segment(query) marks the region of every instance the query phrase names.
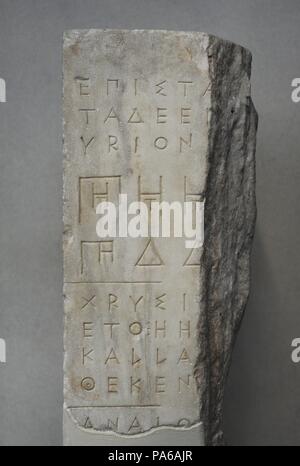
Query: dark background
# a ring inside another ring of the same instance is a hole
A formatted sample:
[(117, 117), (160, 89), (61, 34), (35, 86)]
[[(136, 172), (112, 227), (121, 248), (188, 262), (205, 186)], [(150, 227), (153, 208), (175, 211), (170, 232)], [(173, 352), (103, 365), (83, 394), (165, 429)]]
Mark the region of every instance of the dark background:
[(61, 120), (62, 64), (62, 35), (64, 30), (75, 28), (107, 28), (193, 30), (208, 32), (244, 45), (253, 52), (252, 88), (254, 101), (260, 117), (257, 150), (257, 195), (259, 212), (253, 256), (252, 293), (234, 354), (225, 403), (225, 434), (230, 445), (300, 445), (300, 367), (291, 362), (291, 340), (300, 336), (299, 235), (299, 178), (300, 106), (291, 101), (291, 80), (300, 76), (300, 0), (4, 0), (0, 0), (0, 76), (7, 81), (7, 103), (0, 103), (0, 336), (7, 341), (7, 365), (0, 364), (0, 445), (60, 445), (62, 441), (62, 404), (63, 324), (61, 235), (62, 231), (62, 132)]

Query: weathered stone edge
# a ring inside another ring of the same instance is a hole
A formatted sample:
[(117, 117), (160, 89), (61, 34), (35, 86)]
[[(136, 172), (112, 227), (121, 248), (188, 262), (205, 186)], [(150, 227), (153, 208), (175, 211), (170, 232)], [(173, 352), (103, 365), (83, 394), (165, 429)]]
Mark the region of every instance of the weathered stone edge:
[(74, 45), (79, 41), (81, 41), (88, 37), (92, 35), (105, 33), (126, 34), (130, 34), (134, 33), (139, 34), (147, 33), (158, 34), (175, 35), (179, 36), (181, 35), (195, 37), (203, 38), (207, 38), (210, 44), (220, 42), (229, 45), (245, 50), (251, 57), (251, 53), (246, 47), (232, 42), (226, 39), (223, 39), (211, 34), (205, 32), (197, 31), (168, 30), (152, 29), (118, 29), (110, 28), (98, 29), (92, 28), (90, 29), (71, 29), (64, 31), (63, 35), (64, 49)]
[(207, 156), (208, 170), (205, 196), (206, 200), (205, 213), (205, 239), (202, 263), (203, 296), (199, 324), (199, 357), (196, 368), (196, 373), (198, 377), (201, 403), (200, 410), (200, 419), (204, 422), (207, 445), (223, 445), (222, 416), (225, 384), (230, 364), (234, 342), (243, 316), (250, 289), (250, 258), (256, 218), (255, 178), (255, 154), (258, 117), (251, 98), (250, 80), (252, 55), (247, 49), (211, 36), (209, 40), (208, 55), (211, 84), (211, 100), (209, 142), (209, 147)]

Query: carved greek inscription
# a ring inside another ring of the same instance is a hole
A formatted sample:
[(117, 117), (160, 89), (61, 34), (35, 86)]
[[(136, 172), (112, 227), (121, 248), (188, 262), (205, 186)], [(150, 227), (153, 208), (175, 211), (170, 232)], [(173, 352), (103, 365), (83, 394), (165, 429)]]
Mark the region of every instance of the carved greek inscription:
[(97, 177), (79, 177), (79, 224), (91, 223), (92, 221), (95, 229), (96, 213), (96, 208), (99, 203), (103, 201), (117, 203), (118, 201), (118, 197), (121, 193), (121, 176), (114, 176), (104, 177), (101, 176)]
[(99, 266), (107, 264), (107, 262), (114, 262), (114, 254), (113, 241), (108, 240), (102, 241), (81, 241), (81, 274), (83, 274), (87, 268)]
[(147, 243), (142, 253), (138, 259), (136, 263), (136, 266), (143, 267), (149, 267), (160, 266), (164, 265), (164, 262), (158, 251), (157, 247), (155, 245), (154, 240), (150, 239)]
[[(161, 238), (148, 231), (148, 236), (135, 239), (120, 235), (116, 238), (98, 237), (95, 227), (100, 215), (95, 212), (100, 202), (111, 202), (118, 207), (120, 194), (127, 194), (129, 202), (145, 202), (151, 215), (151, 202), (204, 201), (205, 161), (211, 89), (205, 60), (196, 65), (202, 47), (182, 35), (174, 50), (168, 40), (152, 38), (136, 46), (132, 40), (128, 54), (126, 34), (90, 32), (81, 47), (81, 38), (65, 51), (65, 193), (65, 310), (66, 318), (65, 405), (80, 428), (95, 432), (112, 431), (127, 435), (136, 435), (161, 426), (186, 428), (199, 422), (199, 392), (194, 372), (198, 358), (197, 335), (201, 302), (200, 277), (201, 251), (186, 249), (183, 238)], [(165, 67), (166, 54), (171, 65)]]

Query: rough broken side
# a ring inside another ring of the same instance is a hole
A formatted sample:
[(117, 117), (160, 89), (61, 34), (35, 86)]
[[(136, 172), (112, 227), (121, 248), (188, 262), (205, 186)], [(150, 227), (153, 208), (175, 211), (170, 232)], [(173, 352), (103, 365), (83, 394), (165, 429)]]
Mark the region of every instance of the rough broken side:
[[(206, 444), (222, 444), (221, 428), (223, 393), (233, 345), (249, 291), (249, 259), (255, 219), (255, 179), (254, 158), (257, 117), (250, 98), (250, 53), (241, 47), (201, 33), (154, 31), (90, 31), (66, 32), (64, 46), (64, 164), (65, 352), (65, 444), (80, 443), (70, 431), (75, 428), (85, 436), (92, 433), (95, 444), (109, 434), (132, 442), (166, 428), (178, 430), (178, 438), (191, 433), (203, 423)], [(190, 252), (185, 248), (184, 239), (118, 239), (102, 241), (97, 237), (95, 207), (102, 199), (116, 202), (119, 193), (127, 193), (130, 201), (150, 199), (176, 201), (206, 199), (205, 218), (206, 231), (204, 248)]]

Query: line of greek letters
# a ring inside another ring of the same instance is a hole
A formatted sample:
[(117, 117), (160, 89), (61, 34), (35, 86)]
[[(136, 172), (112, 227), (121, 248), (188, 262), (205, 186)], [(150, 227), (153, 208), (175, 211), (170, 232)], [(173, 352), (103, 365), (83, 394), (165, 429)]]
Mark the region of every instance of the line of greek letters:
[[(152, 323), (150, 322), (146, 323), (139, 321), (133, 321), (128, 324), (128, 330), (131, 335), (136, 336), (140, 335), (143, 333), (148, 335), (153, 334), (157, 338), (166, 338), (168, 333), (167, 320), (156, 320)], [(179, 332), (178, 336), (181, 338), (184, 337), (191, 338), (191, 320), (179, 321)], [(110, 336), (110, 338), (113, 338), (115, 332), (117, 332), (118, 328), (121, 324), (120, 322), (105, 322), (103, 325), (108, 329), (108, 333)]]
[[(165, 97), (169, 96), (172, 91), (176, 90), (179, 97), (187, 98), (191, 96), (191, 90), (196, 86), (193, 80), (180, 80), (172, 82), (166, 79), (163, 79), (156, 83), (153, 83), (150, 89), (150, 93), (154, 96), (158, 96)], [(104, 89), (106, 97), (119, 95), (125, 92), (125, 89), (131, 91), (133, 96), (138, 96), (140, 88), (144, 90), (144, 85), (146, 81), (140, 78), (133, 78), (130, 83), (118, 78), (108, 78), (100, 85)], [(83, 77), (75, 77), (74, 80), (77, 87), (78, 85), (78, 93), (80, 97), (90, 97), (94, 91), (95, 85), (92, 85), (90, 77), (87, 76)], [(209, 90), (209, 85), (202, 94), (205, 95)], [(175, 83), (176, 89), (173, 88)], [(200, 90), (198, 95), (201, 94)]]
[[(153, 395), (157, 395), (166, 394), (169, 386), (173, 386), (173, 381), (168, 380), (166, 376), (162, 375), (158, 375), (153, 377), (152, 383)], [(122, 394), (122, 391), (124, 383), (121, 381), (119, 376), (109, 376), (105, 379), (106, 383), (106, 391), (108, 395), (117, 394)], [(133, 376), (129, 376), (126, 381), (127, 386), (131, 395), (142, 392), (145, 387), (146, 381), (141, 378)], [(177, 393), (181, 394), (185, 393), (193, 388), (193, 378), (191, 374), (181, 376), (177, 376)], [(81, 380), (81, 388), (83, 391), (90, 392), (98, 389), (97, 384), (92, 377), (86, 377)]]
[[(145, 119), (142, 115), (142, 111), (135, 107), (132, 108), (126, 119), (122, 119), (120, 115), (114, 107), (110, 107), (103, 118), (103, 123), (106, 124), (111, 121), (115, 121), (116, 123), (141, 124), (145, 123)], [(174, 112), (166, 107), (155, 107), (153, 119), (157, 125), (168, 124), (170, 115), (171, 114), (174, 119)], [(192, 125), (192, 107), (180, 107), (178, 110), (178, 122), (182, 125)], [(89, 113), (93, 113), (96, 109), (81, 109), (80, 107), (79, 111), (83, 113), (86, 126), (88, 125), (90, 117)], [(117, 138), (114, 142), (110, 140), (111, 147), (117, 143)], [(152, 123), (148, 119), (147, 123)]]
[[(156, 107), (154, 113), (153, 121), (157, 124), (168, 124), (170, 113), (170, 109), (166, 107)], [(192, 107), (180, 107), (178, 111), (178, 121), (183, 125), (188, 124), (192, 124)], [(128, 115), (128, 119), (125, 120), (126, 123), (133, 123), (138, 124), (145, 123), (144, 119), (141, 115), (141, 111), (137, 107), (133, 107)], [(114, 108), (115, 107), (111, 107), (104, 116), (103, 121), (104, 124), (108, 123), (110, 120), (114, 120), (118, 123), (124, 123), (120, 116)], [(86, 126), (89, 126), (92, 116), (97, 110), (93, 108), (88, 109), (86, 108), (79, 108), (78, 110), (82, 115)], [(116, 142), (111, 141), (111, 147), (116, 144), (117, 140)], [(173, 118), (174, 116), (173, 110), (171, 114)]]
[[(119, 196), (122, 191), (122, 178), (119, 174), (118, 176), (105, 176), (83, 177), (79, 177), (78, 183), (79, 191), (79, 199), (78, 220), (79, 224), (94, 222), (95, 218), (97, 205), (101, 202), (110, 202), (118, 204)], [(158, 175), (156, 185), (149, 186), (141, 176), (137, 176), (137, 200), (146, 204), (150, 212), (152, 202), (163, 202), (164, 182), (163, 176)], [(184, 202), (191, 202), (195, 204), (204, 201), (204, 193), (190, 188), (187, 176), (183, 176), (183, 198)]]
[[(106, 152), (112, 154), (121, 151), (121, 137), (117, 134), (109, 133), (100, 141), (97, 135), (95, 124), (101, 120), (104, 126), (109, 125), (114, 122), (117, 126), (114, 128), (119, 129), (119, 124), (138, 125), (142, 125), (146, 122), (150, 124), (151, 120), (145, 118), (142, 111), (138, 106), (134, 106), (129, 110), (125, 120), (114, 106), (109, 107), (105, 104), (106, 109), (101, 117), (99, 109), (87, 105), (87, 98), (91, 97), (92, 87), (90, 77), (76, 77), (75, 80), (78, 86), (78, 95), (81, 100), (81, 104), (78, 110), (82, 116), (82, 120), (85, 126), (85, 132), (80, 137), (83, 156), (87, 156), (93, 148), (98, 147), (100, 142), (102, 148), (101, 153)], [(153, 114), (150, 118), (159, 126), (168, 126), (170, 114), (174, 119), (174, 109), (158, 105), (153, 107)], [(125, 88), (128, 89), (120, 79), (110, 78), (106, 80), (106, 97), (116, 97), (121, 95)], [(193, 110), (191, 105), (180, 104), (177, 109), (178, 115), (178, 123), (183, 126), (191, 126), (193, 122)], [(192, 98), (191, 89), (195, 88), (193, 81), (189, 80), (177, 80), (178, 95), (177, 97), (185, 100), (189, 97)], [(189, 149), (192, 149), (192, 133), (189, 129), (186, 134), (177, 136), (179, 153), (182, 153)], [(170, 95), (170, 82), (167, 80), (162, 80), (153, 86), (154, 91), (153, 95), (163, 98)], [(164, 151), (170, 147), (170, 143), (169, 138), (164, 135), (158, 135), (152, 139), (152, 147), (158, 151)], [(141, 137), (136, 135), (131, 142), (131, 151), (136, 154), (143, 149), (141, 139)], [(133, 78), (133, 97), (139, 96), (139, 78)], [(203, 97), (209, 90), (209, 86), (204, 90)], [(95, 132), (91, 134), (89, 130), (90, 126)], [(145, 99), (145, 93), (143, 93), (143, 99)]]
[[(101, 265), (115, 262), (114, 248), (114, 244), (113, 240), (103, 240), (101, 241), (81, 241), (80, 253), (81, 265), (81, 274), (82, 276), (90, 263)], [(151, 238), (146, 244), (135, 265), (138, 267), (160, 267), (166, 265), (158, 250), (157, 247)], [(200, 267), (201, 251), (198, 247), (197, 249), (192, 249), (188, 253), (187, 258), (183, 265), (185, 267)]]
[[(82, 149), (82, 155), (86, 157), (97, 142), (97, 148), (100, 152), (99, 145), (101, 141), (102, 146), (101, 153), (105, 152), (109, 154), (119, 153), (122, 148), (120, 140), (122, 139), (114, 134), (109, 134), (103, 138), (105, 139), (100, 141), (97, 135), (93, 135), (85, 136), (81, 135), (80, 138)], [(193, 149), (193, 131), (188, 131), (184, 134), (176, 136), (176, 146), (180, 154), (182, 154)], [(151, 147), (155, 149), (157, 153), (162, 152), (174, 147), (173, 141), (170, 141), (170, 137), (160, 135), (158, 136), (154, 136), (151, 143)], [(142, 142), (141, 136), (135, 136), (129, 140), (129, 145), (131, 153), (136, 154), (139, 152), (145, 151), (148, 147), (145, 142)], [(182, 124), (187, 124), (186, 118)]]
[[(136, 314), (138, 311), (143, 312), (145, 307), (158, 311), (167, 311), (170, 302), (171, 296), (166, 293), (159, 294), (150, 299), (146, 300), (145, 296), (140, 294), (135, 296), (131, 295), (124, 295), (120, 296), (115, 293), (111, 292), (105, 295), (101, 293), (101, 300), (98, 301), (97, 295), (93, 294), (89, 296), (81, 296), (81, 301), (80, 310), (86, 312), (99, 310), (103, 308), (103, 303), (106, 302), (105, 307), (110, 315), (117, 312), (129, 311), (131, 310)], [(181, 295), (182, 303), (181, 308), (183, 313), (186, 313), (188, 309), (188, 295), (186, 292)]]
[[(91, 416), (86, 416), (81, 426), (86, 429), (102, 430), (107, 431), (113, 431), (117, 433), (125, 432), (129, 434), (132, 433), (138, 433), (143, 431), (149, 429), (149, 427), (143, 423), (143, 419), (137, 414), (126, 417), (125, 423), (123, 419), (117, 416), (112, 419), (112, 418), (105, 417), (105, 421), (101, 416), (101, 424), (93, 419), (91, 419)], [(184, 418), (177, 421), (177, 426), (186, 428), (191, 426), (191, 420)], [(157, 415), (156, 420), (154, 427), (161, 427), (161, 419)], [(133, 404), (130, 408), (137, 409), (141, 407)], [(98, 408), (113, 408), (116, 406), (102, 406)], [(96, 409), (93, 407), (83, 407), (86, 409)], [(71, 406), (71, 410), (77, 409), (72, 407)], [(145, 406), (140, 406), (143, 408)]]

